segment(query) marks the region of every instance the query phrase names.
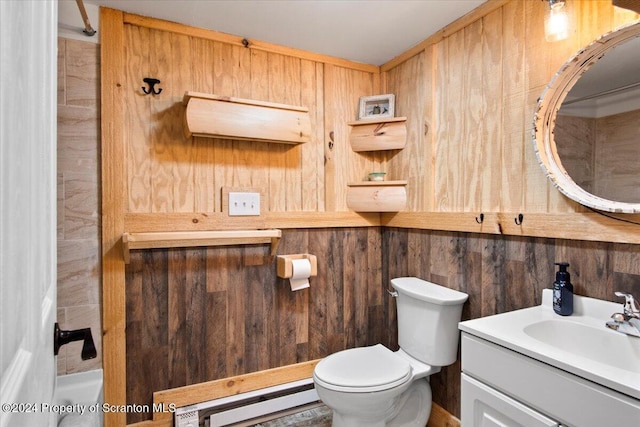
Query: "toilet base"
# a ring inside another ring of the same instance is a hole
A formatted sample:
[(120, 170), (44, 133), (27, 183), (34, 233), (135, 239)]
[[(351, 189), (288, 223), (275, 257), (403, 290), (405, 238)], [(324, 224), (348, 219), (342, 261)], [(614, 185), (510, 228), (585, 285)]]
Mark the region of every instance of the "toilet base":
[(405, 400), (401, 405), (397, 415), (386, 422), (386, 427), (422, 427), (426, 426), (430, 415), (432, 404), (432, 394), (429, 382), (426, 378), (415, 380), (412, 385), (400, 398)]
[(336, 427), (423, 427), (426, 425), (430, 415), (432, 403), (432, 395), (430, 385), (427, 378), (423, 378), (413, 381), (411, 384), (397, 399), (394, 405), (387, 412), (386, 418), (382, 419), (372, 419), (366, 416), (371, 413), (357, 415), (352, 413), (348, 414), (338, 413), (334, 408), (332, 426)]

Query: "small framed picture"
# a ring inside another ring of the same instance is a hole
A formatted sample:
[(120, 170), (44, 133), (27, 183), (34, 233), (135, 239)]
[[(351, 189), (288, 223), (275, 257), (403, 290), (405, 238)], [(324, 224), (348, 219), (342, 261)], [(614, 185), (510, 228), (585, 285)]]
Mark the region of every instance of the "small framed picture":
[(385, 94), (383, 95), (360, 97), (359, 112), (358, 120), (374, 119), (381, 118), (394, 117), (394, 112), (395, 94)]

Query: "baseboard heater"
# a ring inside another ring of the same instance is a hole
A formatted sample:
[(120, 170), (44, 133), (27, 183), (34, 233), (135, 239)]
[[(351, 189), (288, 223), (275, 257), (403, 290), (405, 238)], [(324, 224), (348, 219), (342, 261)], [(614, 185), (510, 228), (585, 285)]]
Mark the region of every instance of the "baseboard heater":
[(174, 415), (174, 426), (179, 427), (217, 427), (232, 426), (237, 427), (248, 426), (271, 419), (275, 419), (288, 413), (295, 412), (307, 407), (318, 406), (319, 398), (313, 384), (313, 378), (302, 380), (208, 401), (185, 407), (177, 408)]

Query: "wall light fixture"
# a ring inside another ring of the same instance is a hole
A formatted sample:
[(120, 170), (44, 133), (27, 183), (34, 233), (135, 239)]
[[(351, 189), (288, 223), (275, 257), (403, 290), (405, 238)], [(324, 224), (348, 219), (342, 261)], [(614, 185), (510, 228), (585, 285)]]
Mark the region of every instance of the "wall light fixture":
[(567, 13), (567, 9), (565, 4), (565, 0), (548, 0), (549, 8), (545, 15), (544, 25), (545, 31), (545, 40), (549, 42), (559, 41), (565, 39), (569, 36), (569, 18)]

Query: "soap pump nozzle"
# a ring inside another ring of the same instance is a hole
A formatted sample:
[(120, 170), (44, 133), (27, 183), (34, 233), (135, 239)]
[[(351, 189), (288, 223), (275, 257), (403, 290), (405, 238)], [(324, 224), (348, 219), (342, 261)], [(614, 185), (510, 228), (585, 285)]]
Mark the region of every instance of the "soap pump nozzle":
[(554, 264), (558, 266), (558, 270), (556, 273), (556, 281), (561, 282), (570, 282), (570, 274), (567, 270), (568, 266), (569, 268), (569, 263), (565, 262), (558, 262)]

